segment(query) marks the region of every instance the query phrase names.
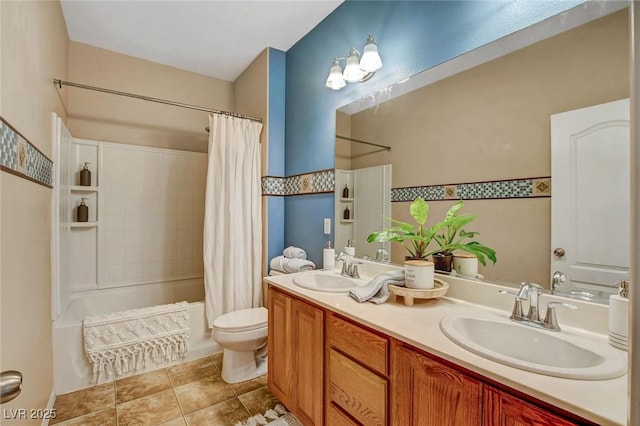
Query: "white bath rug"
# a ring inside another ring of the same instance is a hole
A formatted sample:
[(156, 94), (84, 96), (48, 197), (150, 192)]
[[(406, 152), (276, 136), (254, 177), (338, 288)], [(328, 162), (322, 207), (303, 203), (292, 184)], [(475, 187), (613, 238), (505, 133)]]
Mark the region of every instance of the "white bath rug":
[(265, 425), (274, 426), (302, 426), (302, 425), (293, 414), (287, 411), (281, 404), (277, 404), (274, 408), (266, 411), (263, 415), (259, 414), (249, 418), (245, 423), (239, 422), (234, 426), (261, 426)]
[(92, 381), (97, 382), (103, 372), (108, 379), (111, 375), (119, 376), (130, 371), (142, 369), (148, 366), (171, 362), (186, 356), (188, 349), (188, 341), (190, 334), (188, 305), (187, 301), (173, 304), (162, 305), (90, 317), (83, 319), (83, 331), (85, 352), (92, 366)]

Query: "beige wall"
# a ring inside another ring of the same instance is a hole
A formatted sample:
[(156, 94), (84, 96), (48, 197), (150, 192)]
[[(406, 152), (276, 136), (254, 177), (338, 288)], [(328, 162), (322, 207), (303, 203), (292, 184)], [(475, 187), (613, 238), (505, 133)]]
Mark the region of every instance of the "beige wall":
[[(207, 152), (208, 136), (204, 129), (208, 126), (208, 113), (76, 88), (69, 88), (68, 115), (68, 128), (74, 137), (201, 152)], [(69, 80), (78, 83), (221, 110), (233, 111), (233, 83), (187, 71), (71, 41), (69, 45)]]
[[(336, 138), (335, 151), (335, 169), (351, 170), (351, 155), (352, 157), (351, 147), (352, 143), (342, 139)], [(342, 112), (338, 111), (336, 113), (336, 135), (351, 137), (351, 116)]]
[[(51, 237), (50, 213), (52, 193), (51, 189), (1, 171), (0, 227), (1, 231), (0, 286), (1, 331), (0, 368), (20, 370), (24, 375), (23, 391), (14, 401), (2, 405), (3, 410), (22, 408), (45, 408), (53, 388), (52, 354), (50, 241)], [(66, 90), (59, 91), (53, 86), (52, 78), (67, 78), (68, 38), (59, 2), (2, 2), (0, 4), (1, 31), (0, 115), (19, 131), (44, 154), (51, 158), (51, 111), (66, 117), (62, 100), (66, 95)], [(41, 420), (3, 420), (2, 424), (40, 424)]]
[(235, 112), (248, 116), (263, 119), (263, 126), (260, 139), (261, 143), (261, 175), (265, 176), (268, 169), (268, 124), (267, 120), (268, 100), (268, 49), (264, 49), (234, 82), (234, 98)]
[[(353, 116), (352, 137), (392, 146), (392, 152), (357, 156), (372, 149), (353, 144), (353, 168), (393, 163), (392, 187), (448, 184), (550, 176), (550, 114), (629, 97), (629, 40), (628, 11), (624, 10), (446, 79)], [(466, 201), (464, 211), (478, 214), (478, 219), (470, 229), (481, 231), (480, 241), (496, 249), (499, 263), (482, 271), (487, 277), (514, 282), (529, 280), (548, 285), (550, 254), (550, 199), (545, 199)], [(430, 202), (432, 222), (441, 217), (452, 202)], [(393, 203), (394, 217), (408, 219), (408, 203)], [(402, 260), (402, 254), (397, 248), (392, 251), (393, 261)]]
[[(269, 49), (267, 48), (252, 62), (234, 82), (234, 92), (235, 112), (252, 117), (264, 119), (260, 138), (261, 142), (261, 176), (268, 175), (268, 84)], [(261, 197), (262, 207), (262, 275), (266, 276), (268, 272), (268, 197)], [(263, 303), (266, 307), (266, 292), (263, 292)]]

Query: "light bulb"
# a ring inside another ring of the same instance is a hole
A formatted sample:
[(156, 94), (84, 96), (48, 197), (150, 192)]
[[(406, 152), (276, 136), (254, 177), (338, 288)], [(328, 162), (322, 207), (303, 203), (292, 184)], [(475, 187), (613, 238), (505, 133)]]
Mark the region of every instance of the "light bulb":
[(356, 49), (352, 48), (349, 56), (346, 61), (346, 65), (343, 74), (344, 79), (349, 82), (357, 82), (363, 77), (364, 73), (360, 68), (360, 58), (358, 53)]
[(366, 72), (374, 72), (382, 67), (382, 62), (380, 57), (378, 53), (378, 50), (371, 35), (369, 35), (363, 51), (363, 54), (359, 64), (359, 67)]
[(339, 90), (347, 85), (343, 77), (342, 73), (342, 69), (337, 59), (335, 59), (330, 69), (330, 73), (327, 79), (325, 86), (333, 90)]

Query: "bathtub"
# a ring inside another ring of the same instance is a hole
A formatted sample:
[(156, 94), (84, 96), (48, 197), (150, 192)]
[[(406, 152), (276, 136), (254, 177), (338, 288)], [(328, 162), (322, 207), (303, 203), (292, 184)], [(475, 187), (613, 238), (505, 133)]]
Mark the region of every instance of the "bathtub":
[[(191, 332), (189, 343), (189, 352), (186, 358), (172, 364), (195, 359), (221, 352), (222, 348), (212, 339), (206, 323), (204, 299), (204, 287), (203, 278), (141, 285), (100, 290), (74, 295), (68, 302), (59, 318), (54, 321), (53, 333), (54, 386), (57, 395), (95, 385), (91, 381), (92, 368), (85, 355), (82, 328), (82, 321), (85, 317), (139, 308), (185, 301), (189, 302), (189, 308)], [(163, 368), (171, 364), (151, 365), (148, 369), (134, 371), (121, 376), (107, 378), (102, 375), (97, 383), (102, 383), (156, 369)]]

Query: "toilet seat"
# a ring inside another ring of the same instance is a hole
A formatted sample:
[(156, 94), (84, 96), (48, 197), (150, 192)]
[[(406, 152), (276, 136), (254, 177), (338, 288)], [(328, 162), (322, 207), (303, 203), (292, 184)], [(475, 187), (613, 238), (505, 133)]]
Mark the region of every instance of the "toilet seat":
[(227, 332), (238, 332), (254, 330), (266, 327), (268, 319), (267, 315), (268, 313), (267, 309), (263, 307), (251, 308), (230, 312), (221, 316), (214, 320), (213, 325), (214, 329)]

